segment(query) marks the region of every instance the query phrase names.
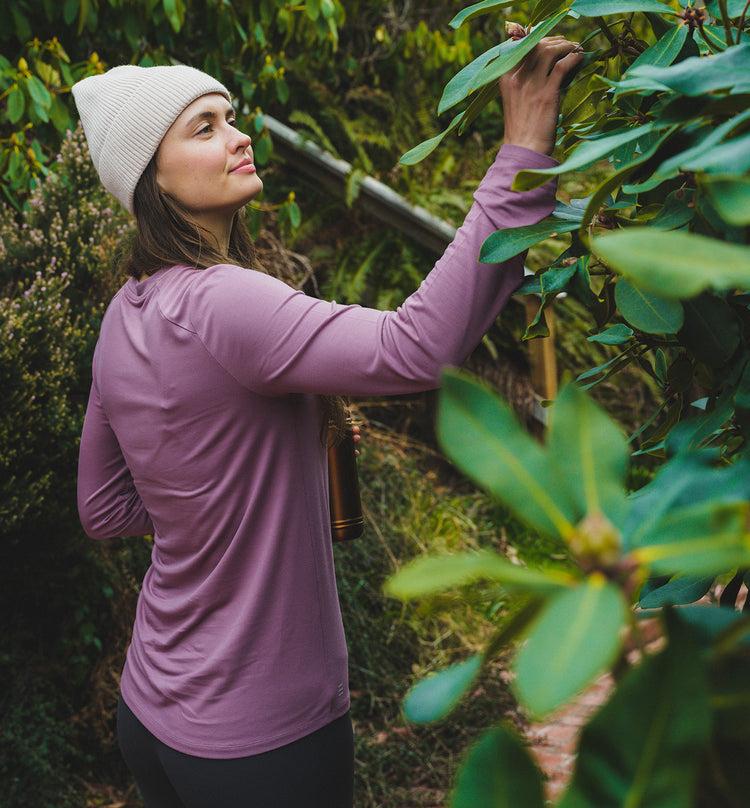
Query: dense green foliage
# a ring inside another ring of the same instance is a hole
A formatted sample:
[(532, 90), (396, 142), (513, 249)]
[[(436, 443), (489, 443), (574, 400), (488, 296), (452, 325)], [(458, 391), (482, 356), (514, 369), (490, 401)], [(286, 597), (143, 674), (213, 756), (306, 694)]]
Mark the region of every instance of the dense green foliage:
[[(414, 720), (429, 721), (445, 716), (494, 655), (520, 639), (514, 662), (516, 696), (532, 716), (547, 716), (607, 669), (619, 683), (608, 704), (584, 727), (574, 778), (559, 804), (565, 808), (739, 806), (747, 803), (747, 786), (740, 773), (750, 746), (746, 706), (750, 692), (750, 604), (738, 611), (734, 604), (750, 565), (750, 423), (747, 418), (750, 377), (750, 39), (743, 2), (681, 8), (652, 0), (578, 0), (569, 7), (561, 2), (539, 2), (507, 41), (482, 55), (447, 84), (440, 109), (467, 102), (445, 132), (407, 153), (407, 163), (423, 158), (450, 132), (465, 128), (503, 73), (513, 68), (533, 42), (570, 15), (593, 22), (585, 43), (589, 55), (568, 88), (559, 125), (561, 165), (549, 170), (519, 172), (513, 186), (523, 192), (554, 176), (607, 161), (610, 169), (585, 198), (567, 200), (542, 224), (495, 233), (484, 245), (481, 256), (489, 262), (509, 256), (553, 234), (571, 233), (571, 243), (525, 285), (541, 295), (540, 317), (529, 327), (529, 337), (544, 331), (543, 310), (562, 290), (575, 297), (592, 313), (592, 341), (616, 347), (617, 354), (564, 387), (553, 406), (547, 442), (542, 446), (526, 435), (501, 401), (475, 382), (454, 373), (445, 377), (439, 421), (440, 444), (461, 469), (516, 512), (536, 535), (557, 537), (567, 545), (578, 569), (522, 570), (492, 552), (426, 559), (397, 574), (389, 585), (391, 593), (408, 600), (477, 581), (495, 580), (529, 604), (518, 621), (501, 627), (482, 652), (417, 685), (405, 703)], [(453, 806), (543, 806), (543, 793), (537, 772), (514, 735), (501, 728), (490, 730), (467, 758), (453, 797)], [(629, 439), (583, 392), (635, 361), (650, 374), (661, 393), (657, 410)], [(638, 621), (644, 617), (660, 620), (666, 644), (656, 654), (643, 647)], [(636, 493), (626, 488), (627, 471), (646, 459), (657, 473)], [(511, 5), (487, 0), (457, 16), (455, 25)], [(722, 594), (717, 604), (701, 604), (718, 586)]]
[[(252, 117), (260, 110), (297, 122), (314, 138), (367, 173), (391, 172), (401, 148), (430, 131), (436, 118), (426, 102), (453, 68), (468, 63), (474, 50), (488, 43), (482, 31), (450, 32), (446, 25), (457, 3), (437, 3), (428, 8), (401, 12), (385, 0), (375, 2), (312, 0), (291, 5), (281, 0), (209, 0), (200, 3), (193, 0), (116, 0), (52, 2), (23, 0), (11, 6), (12, 24), (0, 30), (0, 162), (6, 195), (18, 203), (57, 153), (61, 139), (76, 119), (70, 87), (79, 78), (119, 63), (160, 64), (179, 61), (204, 69), (224, 82), (235, 96), (239, 111)], [(259, 118), (255, 134), (256, 159), (263, 166), (272, 146)]]
[(15, 210), (7, 206), (0, 217), (0, 329), (4, 336), (0, 353), (0, 401), (4, 412), (0, 427), (0, 549), (2, 560), (0, 608), (12, 630), (4, 631), (1, 644), (3, 717), (0, 776), (11, 792), (3, 795), (4, 804), (75, 805), (67, 765), (80, 769), (87, 765), (87, 746), (81, 744), (69, 721), (103, 648), (103, 638), (111, 626), (115, 584), (95, 546), (82, 535), (75, 507), (77, 449), (89, 382), (91, 356), (100, 318), (113, 281), (110, 256), (127, 224), (113, 216), (111, 200), (101, 189), (80, 135), (67, 138), (55, 171), (30, 196), (27, 211), (19, 223)]
[[(444, 717), (479, 676), (504, 711), (505, 690), (488, 686), (495, 658), (520, 636), (529, 640), (517, 657), (517, 699), (532, 713), (546, 713), (605, 667), (624, 677), (615, 697), (584, 733), (578, 770), (564, 805), (739, 806), (747, 800), (738, 761), (748, 746), (746, 620), (730, 610), (747, 558), (748, 288), (750, 59), (743, 1), (710, 2), (706, 11), (652, 0), (577, 0), (573, 10), (555, 0), (513, 7), (516, 38), (500, 42), (509, 2), (484, 0), (447, 24), (461, 3), (445, 1), (403, 11), (393, 2), (172, 0), (22, 1), (11, 6), (12, 24), (0, 31), (0, 171), (8, 204), (0, 216), (0, 379), (0, 549), (3, 565), (0, 605), (13, 627), (0, 644), (3, 702), (0, 768), (9, 804), (79, 805), (70, 777), (101, 778), (100, 742), (110, 743), (112, 698), (148, 541), (92, 544), (82, 536), (74, 510), (75, 463), (93, 343), (104, 303), (116, 286), (116, 247), (128, 225), (101, 190), (78, 137), (65, 135), (75, 119), (69, 88), (76, 79), (120, 62), (162, 63), (175, 59), (207, 69), (231, 87), (274, 184), (250, 220), (256, 233), (277, 214), (287, 235), (306, 245), (315, 229), (332, 234), (333, 251), (316, 247), (325, 292), (378, 305), (392, 304), (413, 287), (427, 261), (408, 244), (362, 228), (362, 238), (343, 239), (333, 224), (341, 215), (322, 206), (299, 224), (292, 180), (275, 166), (262, 112), (285, 118), (354, 165), (349, 201), (363, 172), (373, 173), (441, 215), (460, 219), (473, 184), (497, 138), (496, 80), (544, 33), (573, 32), (590, 54), (565, 93), (561, 121), (558, 170), (519, 174), (519, 189), (561, 173), (564, 189), (589, 184), (577, 199), (565, 194), (549, 222), (492, 236), (483, 253), (489, 261), (545, 241), (526, 291), (540, 292), (541, 309), (526, 336), (545, 334), (545, 312), (563, 290), (589, 314), (591, 347), (609, 351), (607, 360), (579, 373), (579, 386), (598, 390), (635, 366), (648, 374), (661, 399), (627, 441), (578, 389), (568, 385), (553, 408), (548, 446), (529, 441), (501, 403), (461, 377), (448, 379), (440, 417), (443, 443), (458, 467), (517, 510), (539, 547), (568, 547), (578, 566), (511, 565), (486, 549), (500, 516), (474, 494), (441, 501), (410, 463), (371, 451), (372, 477), (363, 452), (363, 488), (373, 531), (366, 541), (338, 551), (343, 605), (351, 647), (362, 806), (416, 804), (392, 778), (418, 770), (424, 784), (446, 736), (463, 742), (482, 721), (474, 699), (464, 699), (453, 718), (408, 731), (392, 706), (413, 672), (458, 663), (414, 690), (405, 705), (415, 721)], [(455, 805), (540, 804), (539, 777), (513, 734), (496, 728), (475, 748), (458, 780)], [(458, 594), (429, 602), (451, 606), (443, 615), (382, 600), (379, 584), (398, 567), (395, 555), (421, 555), (430, 544), (454, 555), (410, 568), (391, 584), (392, 593), (411, 598), (469, 582)], [(621, 628), (639, 638), (632, 605), (664, 617), (667, 650), (629, 668)], [(721, 608), (666, 608), (691, 603), (727, 580)], [(655, 479), (634, 498), (625, 483), (643, 476)], [(433, 138), (440, 117), (460, 109), (443, 135)], [(398, 498), (389, 501), (380, 483), (395, 476)], [(422, 138), (429, 140), (394, 167), (397, 157)], [(436, 632), (445, 639), (436, 658), (428, 638)], [(496, 790), (511, 782), (509, 804)], [(449, 435), (468, 436), (453, 447)]]

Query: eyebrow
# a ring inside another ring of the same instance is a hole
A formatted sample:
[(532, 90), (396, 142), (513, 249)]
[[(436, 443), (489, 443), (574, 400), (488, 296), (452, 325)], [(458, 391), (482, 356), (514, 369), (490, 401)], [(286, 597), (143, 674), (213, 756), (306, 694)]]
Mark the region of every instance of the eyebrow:
[[(216, 112), (212, 110), (204, 110), (191, 117), (185, 124), (185, 128), (189, 128), (201, 120), (214, 121), (218, 116)], [(225, 119), (236, 114), (233, 106), (228, 106), (225, 113)]]

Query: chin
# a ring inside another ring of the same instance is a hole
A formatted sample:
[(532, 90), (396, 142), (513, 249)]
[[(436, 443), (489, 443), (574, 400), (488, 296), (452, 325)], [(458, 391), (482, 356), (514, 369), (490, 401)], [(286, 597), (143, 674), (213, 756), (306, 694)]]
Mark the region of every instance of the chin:
[(256, 175), (256, 182), (253, 183), (254, 187), (247, 193), (243, 202), (243, 205), (247, 205), (248, 203), (252, 201), (262, 192), (263, 188), (263, 183), (261, 179)]

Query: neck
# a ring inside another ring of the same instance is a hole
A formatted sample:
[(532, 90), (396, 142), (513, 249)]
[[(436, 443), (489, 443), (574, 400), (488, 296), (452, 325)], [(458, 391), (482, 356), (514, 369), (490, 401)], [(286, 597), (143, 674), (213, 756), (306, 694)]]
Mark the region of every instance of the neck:
[(228, 253), (231, 231), (232, 231), (233, 217), (228, 219), (224, 217), (209, 218), (205, 217), (196, 217), (196, 224), (203, 228), (213, 237), (215, 247), (220, 254), (226, 256)]

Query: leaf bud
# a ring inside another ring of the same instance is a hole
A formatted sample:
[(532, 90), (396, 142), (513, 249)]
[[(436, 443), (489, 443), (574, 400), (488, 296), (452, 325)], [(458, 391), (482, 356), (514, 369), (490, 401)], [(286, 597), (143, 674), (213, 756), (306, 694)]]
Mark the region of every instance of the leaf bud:
[(505, 31), (507, 36), (512, 39), (516, 40), (524, 38), (528, 33), (527, 29), (523, 26), (517, 23), (509, 21), (505, 21)]
[(698, 28), (702, 28), (708, 16), (704, 8), (698, 8), (686, 7), (679, 16), (683, 19), (685, 25), (692, 29)]
[(604, 513), (598, 509), (587, 514), (579, 523), (569, 540), (570, 547), (580, 563), (587, 569), (606, 569), (612, 567), (619, 560), (621, 553), (621, 540), (620, 533)]

